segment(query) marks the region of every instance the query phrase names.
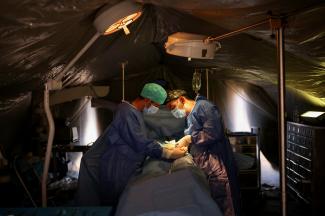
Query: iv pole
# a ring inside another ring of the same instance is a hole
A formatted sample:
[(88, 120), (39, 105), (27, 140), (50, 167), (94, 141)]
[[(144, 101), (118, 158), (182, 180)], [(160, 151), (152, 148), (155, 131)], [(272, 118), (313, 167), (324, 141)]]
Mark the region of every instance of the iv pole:
[(206, 97), (209, 101), (209, 70), (210, 69), (206, 68)]
[(128, 61), (123, 62), (121, 63), (122, 69), (122, 101), (125, 101), (125, 67), (128, 63)]

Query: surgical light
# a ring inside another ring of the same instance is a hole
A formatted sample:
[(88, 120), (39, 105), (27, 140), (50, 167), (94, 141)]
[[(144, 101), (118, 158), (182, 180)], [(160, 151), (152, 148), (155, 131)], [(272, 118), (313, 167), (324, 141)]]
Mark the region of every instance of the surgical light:
[(167, 41), (165, 44), (166, 53), (178, 56), (187, 57), (189, 61), (193, 58), (196, 59), (213, 59), (215, 55), (216, 51), (218, 51), (221, 47), (220, 43), (215, 41), (205, 41), (207, 36), (195, 34), (181, 32), (177, 32), (169, 36)]
[(317, 118), (325, 113), (325, 112), (317, 111), (308, 111), (306, 112), (301, 115), (302, 117)]
[(101, 10), (99, 12), (94, 22), (94, 25), (98, 32), (104, 35), (108, 35), (113, 33), (121, 29), (123, 29), (125, 34), (128, 35), (130, 32), (127, 26), (136, 20), (141, 16), (142, 12), (142, 10), (141, 5), (135, 3), (130, 1), (125, 1), (120, 3), (113, 6), (108, 5)]

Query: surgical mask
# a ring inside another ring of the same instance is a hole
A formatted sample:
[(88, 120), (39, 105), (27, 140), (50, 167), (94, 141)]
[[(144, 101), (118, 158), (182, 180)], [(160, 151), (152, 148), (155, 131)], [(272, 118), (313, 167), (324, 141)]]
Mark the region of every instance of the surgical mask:
[(144, 113), (149, 114), (154, 114), (158, 112), (159, 108), (155, 106), (151, 105), (150, 106), (149, 108), (145, 107), (143, 111)]
[(181, 109), (175, 108), (172, 110), (171, 111), (172, 115), (176, 118), (182, 118), (186, 116), (186, 112), (185, 109)]

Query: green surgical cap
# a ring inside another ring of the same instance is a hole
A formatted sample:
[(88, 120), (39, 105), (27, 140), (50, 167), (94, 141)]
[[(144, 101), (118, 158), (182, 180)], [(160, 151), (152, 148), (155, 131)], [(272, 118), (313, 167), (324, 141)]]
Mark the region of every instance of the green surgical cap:
[(143, 88), (140, 95), (145, 98), (147, 98), (159, 104), (163, 104), (167, 97), (167, 93), (164, 88), (157, 84), (153, 83), (147, 83)]

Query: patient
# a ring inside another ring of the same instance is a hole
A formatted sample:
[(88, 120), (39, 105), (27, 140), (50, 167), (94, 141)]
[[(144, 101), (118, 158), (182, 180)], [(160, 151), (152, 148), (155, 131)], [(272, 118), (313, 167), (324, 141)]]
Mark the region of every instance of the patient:
[[(195, 167), (195, 162), (194, 164), (193, 158), (188, 152), (186, 155), (182, 157), (175, 160), (160, 160), (151, 158), (147, 158), (147, 159), (144, 164), (141, 175), (146, 176), (156, 176), (168, 174), (178, 170), (183, 169), (190, 167)], [(169, 148), (173, 148), (175, 147), (171, 147)], [(161, 145), (164, 146), (164, 144)]]
[[(177, 119), (172, 116), (169, 110), (162, 108), (154, 115), (144, 115), (144, 119), (147, 129), (147, 134), (149, 138), (158, 140), (158, 143), (163, 147), (169, 148), (173, 148), (177, 147), (175, 141), (182, 137), (185, 126), (185, 119)], [(143, 177), (147, 176), (149, 177), (162, 175), (176, 171), (182, 169), (190, 167), (195, 167), (195, 164), (191, 155), (188, 152), (185, 156), (175, 160), (168, 160), (164, 159), (162, 160), (150, 158), (148, 157), (145, 162), (141, 173), (139, 177)]]

